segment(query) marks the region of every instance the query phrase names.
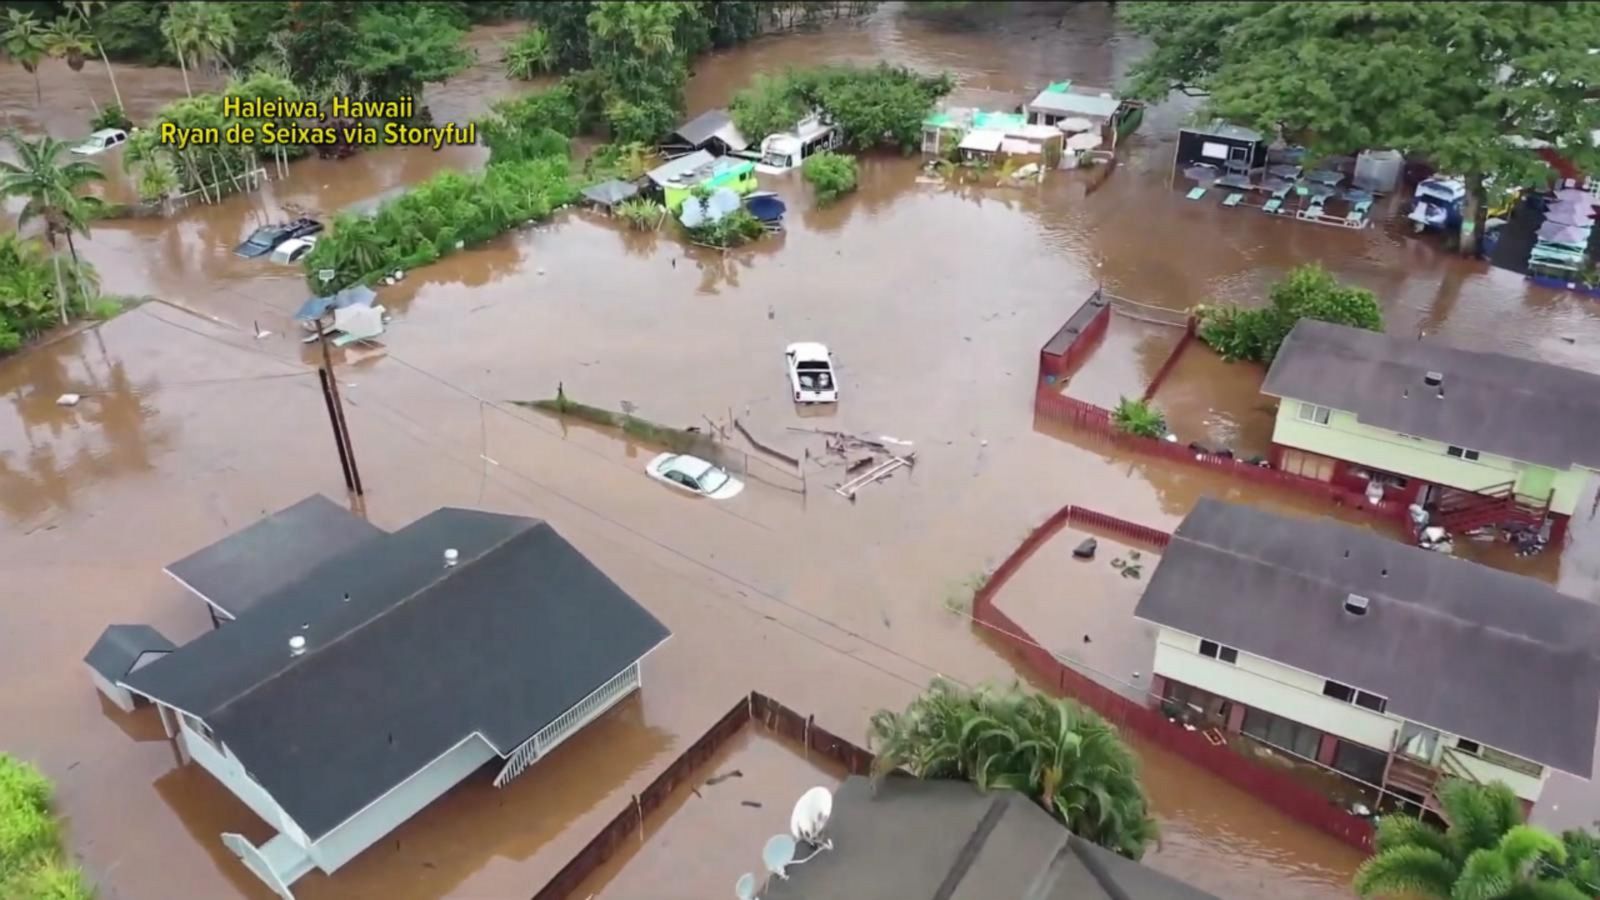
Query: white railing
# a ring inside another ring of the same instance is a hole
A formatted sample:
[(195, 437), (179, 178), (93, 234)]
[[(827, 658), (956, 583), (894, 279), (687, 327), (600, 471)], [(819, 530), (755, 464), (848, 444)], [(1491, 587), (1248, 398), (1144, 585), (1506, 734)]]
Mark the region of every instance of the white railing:
[(494, 780), (494, 785), (498, 788), (518, 776), (530, 765), (641, 685), (639, 662), (635, 662), (541, 729), (508, 756), (506, 764)]

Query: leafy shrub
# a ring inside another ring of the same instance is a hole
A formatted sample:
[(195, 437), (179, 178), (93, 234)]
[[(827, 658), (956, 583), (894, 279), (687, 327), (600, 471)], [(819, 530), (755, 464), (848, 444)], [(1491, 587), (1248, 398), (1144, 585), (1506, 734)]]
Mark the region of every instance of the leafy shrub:
[(729, 110), (740, 130), (752, 138), (789, 130), (810, 110), (818, 110), (839, 128), (846, 142), (860, 151), (879, 146), (893, 146), (908, 152), (920, 144), (922, 122), (937, 101), (953, 89), (955, 81), (947, 74), (927, 77), (907, 68), (881, 64), (872, 68), (833, 66), (791, 71), (779, 78), (760, 79), (736, 96)]
[(1122, 397), (1112, 415), (1112, 423), (1121, 431), (1138, 436), (1159, 439), (1164, 437), (1167, 432), (1167, 427), (1163, 414), (1149, 404), (1141, 400)]
[(853, 157), (826, 152), (813, 155), (805, 160), (802, 167), (802, 176), (813, 188), (818, 203), (825, 205), (856, 189), (857, 185), (857, 162)]
[(548, 33), (541, 27), (534, 25), (524, 31), (506, 47), (503, 58), (503, 66), (506, 76), (511, 79), (530, 80), (541, 74), (551, 71), (556, 61), (556, 55)]
[(61, 866), (58, 825), (51, 811), (52, 788), (48, 780), (32, 765), (0, 752), (0, 897), (27, 897), (31, 900), (86, 900), (93, 895), (78, 870)]
[(117, 129), (128, 130), (133, 128), (133, 121), (126, 116), (121, 106), (111, 103), (102, 108), (100, 112), (91, 119), (90, 126), (91, 131), (105, 129)]
[(101, 320), (107, 320), (116, 316), (123, 310), (124, 304), (119, 298), (103, 295), (90, 302), (87, 313), (90, 318)]
[(666, 210), (660, 204), (641, 198), (634, 198), (616, 205), (615, 214), (634, 230), (645, 231), (652, 230), (659, 224)]
[(630, 143), (610, 143), (599, 146), (585, 163), (584, 170), (587, 179), (591, 182), (613, 179), (631, 182), (640, 178), (656, 166), (657, 160), (654, 149), (643, 143), (634, 142)]
[(758, 142), (767, 135), (786, 132), (794, 127), (809, 111), (804, 100), (796, 89), (793, 75), (755, 75), (750, 86), (738, 92), (730, 105), (730, 115), (742, 133), (752, 140)]
[(692, 240), (698, 243), (721, 248), (730, 248), (739, 246), (759, 238), (766, 232), (762, 222), (745, 209), (740, 208), (715, 221), (692, 228), (685, 228), (686, 232)]
[(1199, 307), (1195, 312), (1199, 321), (1198, 337), (1228, 361), (1244, 360), (1270, 364), (1290, 331), (1301, 318), (1308, 318), (1377, 331), (1383, 330), (1382, 311), (1374, 295), (1365, 289), (1340, 284), (1317, 264), (1310, 264), (1295, 268), (1286, 279), (1275, 284), (1269, 293), (1270, 303), (1265, 308), (1247, 309), (1232, 305)]

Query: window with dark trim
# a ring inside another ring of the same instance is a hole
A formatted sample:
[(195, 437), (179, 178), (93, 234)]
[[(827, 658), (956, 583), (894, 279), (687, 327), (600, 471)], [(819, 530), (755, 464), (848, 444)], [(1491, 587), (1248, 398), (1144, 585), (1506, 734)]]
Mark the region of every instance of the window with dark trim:
[(1208, 640), (1202, 639), (1199, 645), (1199, 653), (1203, 656), (1216, 659), (1220, 661), (1236, 665), (1238, 654), (1237, 649)]
[(1463, 738), (1458, 738), (1455, 745), (1456, 749), (1463, 753), (1474, 755), (1478, 755), (1482, 747), (1477, 742)]
[(1387, 699), (1380, 695), (1362, 690), (1331, 680), (1324, 680), (1323, 695), (1342, 702), (1353, 704), (1372, 711), (1382, 713), (1386, 711)]
[(1480, 456), (1479, 451), (1452, 445), (1447, 448), (1447, 455), (1471, 461), (1479, 460)]
[(1343, 702), (1352, 702), (1356, 691), (1349, 686), (1330, 680), (1326, 680), (1322, 691), (1324, 695)]
[(1381, 696), (1364, 691), (1358, 691), (1355, 698), (1355, 704), (1364, 708), (1377, 712), (1382, 713), (1386, 711), (1386, 698)]

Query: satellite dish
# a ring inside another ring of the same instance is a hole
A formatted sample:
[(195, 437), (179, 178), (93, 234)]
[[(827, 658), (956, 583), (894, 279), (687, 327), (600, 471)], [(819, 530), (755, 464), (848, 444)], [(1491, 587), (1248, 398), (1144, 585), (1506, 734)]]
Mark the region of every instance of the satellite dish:
[(832, 808), (832, 793), (825, 787), (818, 786), (809, 790), (800, 797), (795, 806), (791, 818), (791, 833), (796, 841), (802, 841), (818, 848), (831, 848), (831, 842), (823, 838), (822, 834), (828, 822)]
[(796, 841), (787, 834), (779, 834), (769, 838), (762, 851), (763, 863), (771, 873), (783, 879), (788, 879), (784, 869), (794, 860), (796, 850)]
[(744, 873), (735, 883), (735, 895), (738, 900), (756, 900), (756, 885), (755, 876), (750, 873)]
[(707, 211), (714, 219), (718, 219), (738, 209), (741, 204), (740, 196), (732, 189), (724, 187), (715, 190), (708, 199), (707, 206)]

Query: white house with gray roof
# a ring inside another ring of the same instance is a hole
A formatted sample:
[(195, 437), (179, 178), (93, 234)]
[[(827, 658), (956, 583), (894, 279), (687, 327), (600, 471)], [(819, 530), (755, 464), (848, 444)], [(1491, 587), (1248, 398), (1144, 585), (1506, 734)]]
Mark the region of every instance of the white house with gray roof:
[(1170, 714), (1255, 738), (1290, 754), (1318, 762), (1417, 803), (1431, 804), (1434, 785), (1442, 775), (1506, 782), (1531, 809), (1553, 769), (1591, 778), (1600, 705), (1600, 606), (1558, 592), (1541, 582), (1404, 544), (1327, 519), (1300, 519), (1203, 498), (1178, 527), (1134, 613), (1158, 627), (1153, 686)]
[[(641, 686), (641, 660), (670, 636), (666, 628), (542, 520), (443, 507), (392, 534), (377, 530), (326, 499), (312, 498), (169, 568), (206, 599), (222, 626), (125, 673), (116, 686), (152, 701), (186, 757), (207, 770), (278, 834), (258, 847), (237, 832), (222, 835), (223, 843), (280, 897), (291, 898), (290, 885), (313, 868), (332, 873), (461, 781), (488, 766), (499, 787)], [(343, 534), (344, 550), (329, 554), (325, 543)]]

